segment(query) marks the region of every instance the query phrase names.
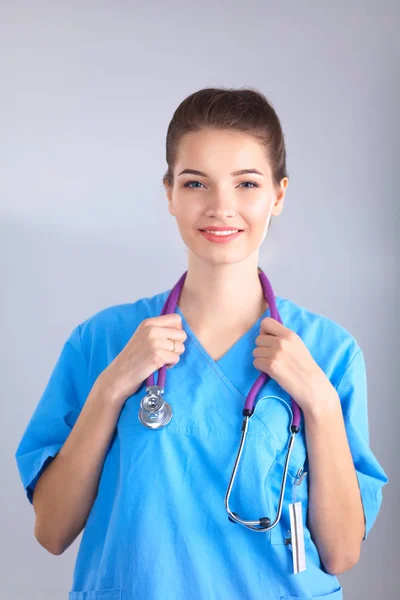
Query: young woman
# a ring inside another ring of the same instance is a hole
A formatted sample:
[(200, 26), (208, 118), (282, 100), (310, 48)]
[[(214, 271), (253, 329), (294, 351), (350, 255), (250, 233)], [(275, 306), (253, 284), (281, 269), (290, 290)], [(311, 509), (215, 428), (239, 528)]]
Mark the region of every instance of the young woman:
[(273, 217), (281, 213), (288, 183), (284, 139), (278, 115), (264, 96), (253, 89), (206, 89), (188, 96), (175, 111), (167, 133), (167, 172), (164, 179), (170, 214), (174, 216), (188, 252), (188, 268), (172, 289), (129, 303), (106, 308), (76, 326), (65, 343), (47, 385), (17, 449), (16, 459), (27, 496), (35, 508), (35, 538), (52, 554), (62, 554), (83, 530), (69, 600), (214, 600), (341, 599), (343, 592), (336, 576), (358, 563), (361, 546), (378, 514), (387, 477), (369, 447), (366, 374), (363, 352), (354, 337), (337, 323), (274, 293), (270, 281), (258, 265), (259, 250)]

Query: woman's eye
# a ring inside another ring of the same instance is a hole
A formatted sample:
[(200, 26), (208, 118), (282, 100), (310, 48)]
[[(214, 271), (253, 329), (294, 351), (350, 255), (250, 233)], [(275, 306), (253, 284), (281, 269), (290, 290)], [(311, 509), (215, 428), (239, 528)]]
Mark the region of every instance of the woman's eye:
[(239, 185), (248, 184), (249, 184), (253, 186), (254, 187), (259, 187), (258, 184), (254, 183), (255, 182), (245, 181), (247, 182), (243, 182)]
[[(190, 186), (193, 184), (198, 184), (203, 185), (201, 182), (197, 181), (190, 181), (186, 183), (185, 182), (184, 187), (192, 189), (197, 189)], [(249, 184), (253, 187), (247, 189), (251, 189), (254, 187), (259, 187), (259, 185), (254, 182), (247, 181), (245, 182), (240, 183), (242, 184), (238, 184), (241, 186), (245, 184)]]
[[(184, 187), (190, 188), (189, 187), (192, 185), (190, 184), (196, 183), (200, 183), (202, 186), (201, 182), (195, 181), (190, 181), (186, 183), (185, 182)], [(195, 188), (191, 188), (189, 189), (193, 189)]]

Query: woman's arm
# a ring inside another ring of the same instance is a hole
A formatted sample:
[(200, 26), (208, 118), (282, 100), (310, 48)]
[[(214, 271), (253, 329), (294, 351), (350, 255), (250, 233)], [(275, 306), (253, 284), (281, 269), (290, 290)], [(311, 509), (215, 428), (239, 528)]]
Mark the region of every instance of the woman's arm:
[(106, 453), (123, 404), (120, 400), (114, 400), (98, 378), (93, 387), (71, 432), (60, 451), (39, 477), (33, 493), (33, 504), (36, 516), (35, 525), (35, 537), (43, 547), (53, 554), (59, 555), (71, 544), (82, 530), (97, 494), (98, 484)]
[(309, 468), (309, 492), (308, 525), (324, 566), (329, 573), (336, 575), (353, 567), (359, 560), (361, 545), (365, 532), (364, 516), (361, 495), (345, 428), (340, 399), (335, 388), (325, 385), (309, 392), (312, 396), (303, 411), (304, 417)]

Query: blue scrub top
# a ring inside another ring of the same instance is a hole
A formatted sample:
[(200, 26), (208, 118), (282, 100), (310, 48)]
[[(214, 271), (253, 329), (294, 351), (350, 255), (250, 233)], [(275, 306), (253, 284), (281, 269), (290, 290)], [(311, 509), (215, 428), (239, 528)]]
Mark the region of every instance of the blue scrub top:
[[(337, 578), (325, 571), (307, 525), (308, 476), (294, 486), (299, 468), (308, 469), (304, 427), (296, 437), (287, 477), (281, 521), (274, 529), (261, 534), (229, 521), (223, 502), (239, 444), (245, 398), (260, 373), (254, 366), (252, 353), (263, 317), (270, 316), (269, 308), (239, 340), (217, 361), (213, 360), (199, 342), (177, 306), (187, 338), (179, 363), (167, 371), (165, 397), (172, 407), (174, 416), (167, 427), (153, 431), (142, 426), (138, 419), (139, 402), (145, 394), (145, 383), (125, 402), (105, 459), (97, 494), (84, 529), (75, 566), (69, 600), (175, 600), (189, 598), (196, 600), (247, 600), (342, 599), (342, 590)], [(20, 475), (30, 503), (37, 479), (65, 442), (97, 377), (119, 353), (145, 318), (158, 316), (171, 289), (155, 296), (105, 308), (75, 327), (64, 344), (42, 396), (15, 452)], [(361, 493), (368, 536), (382, 503), (382, 488), (389, 480), (369, 447), (366, 370), (362, 351), (351, 333), (334, 321), (306, 309), (285, 298), (275, 296), (283, 324), (297, 333), (337, 390), (341, 400), (347, 434)], [(245, 519), (275, 518), (291, 420), (286, 402), (264, 396), (275, 395), (290, 403), (290, 396), (271, 378), (260, 391), (230, 501), (231, 509)], [(289, 502), (302, 500), (307, 570), (293, 575), (292, 546), (284, 543), (290, 531)]]

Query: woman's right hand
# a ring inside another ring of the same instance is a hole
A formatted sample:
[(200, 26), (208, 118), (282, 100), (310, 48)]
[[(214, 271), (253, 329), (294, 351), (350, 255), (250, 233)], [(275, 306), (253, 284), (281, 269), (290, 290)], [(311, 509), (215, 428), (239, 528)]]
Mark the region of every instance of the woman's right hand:
[[(142, 321), (131, 338), (123, 349), (100, 375), (96, 383), (101, 386), (104, 393), (114, 402), (123, 404), (127, 398), (134, 394), (146, 378), (165, 365), (172, 367), (180, 360), (180, 356), (185, 350), (184, 345), (187, 335), (182, 326), (182, 317), (177, 313), (172, 313), (146, 319)], [(171, 340), (175, 340), (175, 349), (173, 352), (173, 344)]]

